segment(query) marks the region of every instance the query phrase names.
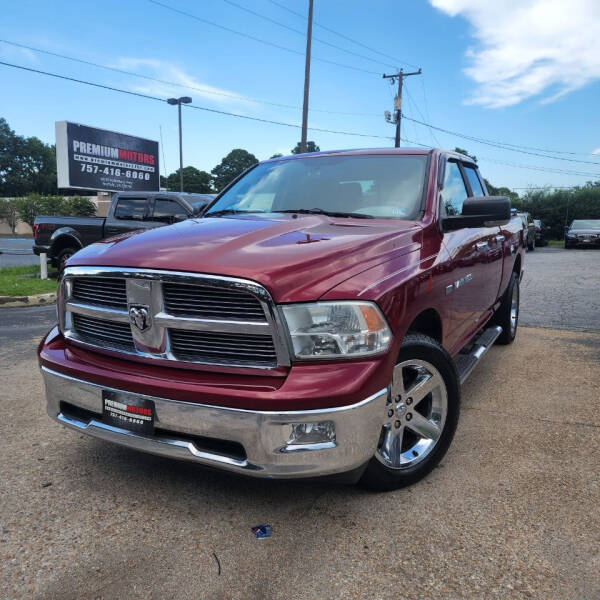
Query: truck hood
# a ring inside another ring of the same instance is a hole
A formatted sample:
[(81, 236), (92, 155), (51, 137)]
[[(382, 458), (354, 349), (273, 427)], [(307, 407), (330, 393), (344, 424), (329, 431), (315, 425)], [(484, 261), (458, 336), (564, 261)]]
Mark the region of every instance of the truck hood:
[(265, 286), (277, 302), (306, 301), (315, 300), (343, 281), (375, 265), (420, 248), (422, 228), (415, 222), (396, 220), (334, 218), (321, 215), (271, 215), (192, 219), (170, 226), (119, 236), (85, 247), (68, 262), (68, 266), (110, 266), (172, 270), (230, 276), (253, 280)]

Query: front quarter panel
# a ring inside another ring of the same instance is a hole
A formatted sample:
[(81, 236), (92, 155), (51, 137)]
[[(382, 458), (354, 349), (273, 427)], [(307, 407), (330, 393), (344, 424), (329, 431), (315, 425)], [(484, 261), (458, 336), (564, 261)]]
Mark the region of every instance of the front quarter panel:
[[(452, 317), (445, 295), (445, 279), (444, 275), (447, 270), (448, 255), (439, 237), (439, 236), (428, 237), (428, 243), (423, 243), (420, 249), (398, 258), (379, 265), (347, 280), (323, 296), (321, 300), (341, 300), (356, 299), (376, 302), (384, 314), (393, 333), (390, 368), (392, 368), (402, 341), (414, 319), (422, 312), (428, 309), (435, 310), (443, 324), (451, 321)], [(442, 342), (445, 346), (444, 333), (445, 327), (442, 326)]]

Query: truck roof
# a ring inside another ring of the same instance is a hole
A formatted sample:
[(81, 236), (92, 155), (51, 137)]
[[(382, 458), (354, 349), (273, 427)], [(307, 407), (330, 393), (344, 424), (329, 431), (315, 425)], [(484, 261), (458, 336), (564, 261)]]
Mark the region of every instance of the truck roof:
[(418, 155), (441, 154), (446, 154), (474, 164), (476, 164), (471, 157), (453, 151), (436, 148), (412, 147), (393, 148), (395, 147), (386, 147), (384, 148), (367, 148), (330, 150), (311, 153), (297, 154), (293, 154), (266, 160), (261, 162), (266, 162), (282, 160), (299, 159), (303, 158), (333, 155), (337, 156), (342, 155), (388, 155), (392, 154), (405, 155)]

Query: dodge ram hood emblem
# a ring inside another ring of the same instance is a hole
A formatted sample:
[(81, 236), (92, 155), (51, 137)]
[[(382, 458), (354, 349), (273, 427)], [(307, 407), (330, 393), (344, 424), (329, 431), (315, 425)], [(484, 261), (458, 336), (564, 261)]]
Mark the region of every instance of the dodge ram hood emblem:
[(151, 325), (151, 319), (149, 309), (147, 306), (139, 305), (131, 305), (129, 309), (129, 317), (130, 323), (136, 327), (141, 331), (147, 330)]

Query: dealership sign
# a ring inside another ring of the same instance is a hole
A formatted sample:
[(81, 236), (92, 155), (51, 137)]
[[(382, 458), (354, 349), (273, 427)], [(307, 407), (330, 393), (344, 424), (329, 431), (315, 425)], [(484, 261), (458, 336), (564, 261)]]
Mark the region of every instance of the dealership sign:
[(74, 188), (104, 191), (159, 191), (159, 179), (158, 142), (65, 121), (55, 123), (58, 188)]

